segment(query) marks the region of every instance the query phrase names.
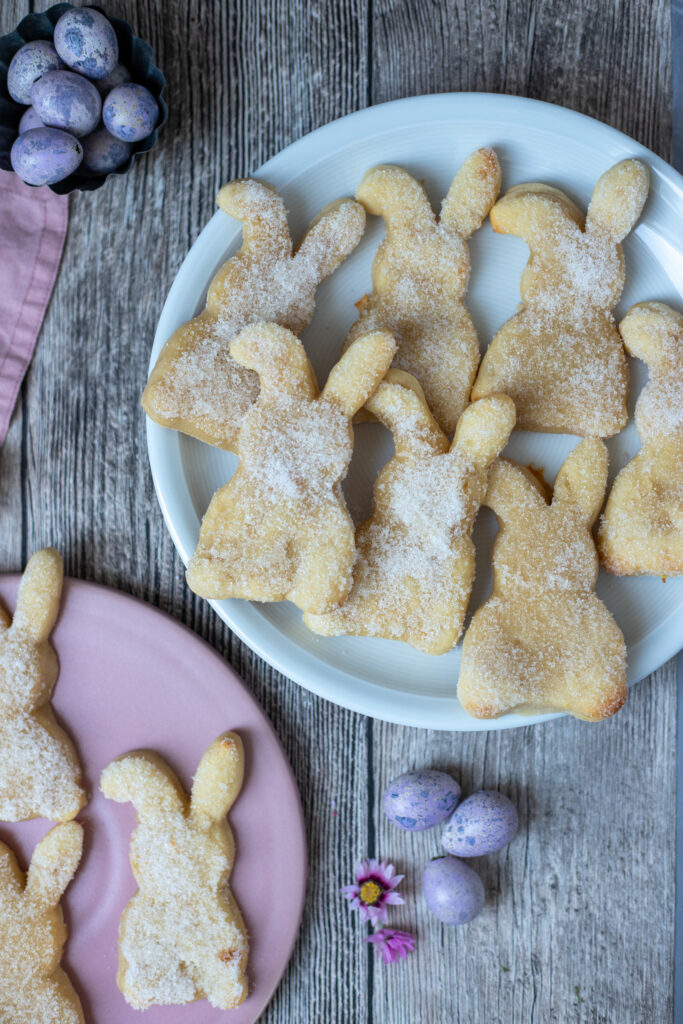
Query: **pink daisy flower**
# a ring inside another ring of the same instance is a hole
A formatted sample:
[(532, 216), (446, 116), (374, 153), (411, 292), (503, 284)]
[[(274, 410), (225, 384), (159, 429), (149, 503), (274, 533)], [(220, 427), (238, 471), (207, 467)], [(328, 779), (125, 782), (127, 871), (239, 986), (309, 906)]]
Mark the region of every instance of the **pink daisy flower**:
[(392, 963), (401, 958), (405, 959), (408, 953), (414, 951), (416, 939), (412, 934), (402, 931), (383, 928), (373, 934), (366, 936), (365, 941), (374, 944), (385, 964)]
[(354, 868), (357, 883), (341, 887), (341, 893), (350, 901), (352, 909), (359, 909), (363, 920), (375, 923), (386, 920), (387, 904), (404, 904), (403, 898), (394, 891), (404, 876), (395, 874), (394, 865), (373, 858), (357, 862)]

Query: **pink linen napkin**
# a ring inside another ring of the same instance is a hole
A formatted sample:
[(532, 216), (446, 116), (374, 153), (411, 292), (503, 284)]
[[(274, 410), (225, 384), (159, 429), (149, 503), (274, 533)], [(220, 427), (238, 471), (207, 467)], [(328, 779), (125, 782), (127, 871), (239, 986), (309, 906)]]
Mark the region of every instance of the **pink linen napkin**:
[(15, 174), (0, 170), (0, 447), (4, 442), (11, 416), (19, 389), (32, 355), (57, 274), (68, 223), (68, 197), (56, 195), (47, 187), (33, 188), (23, 183)]

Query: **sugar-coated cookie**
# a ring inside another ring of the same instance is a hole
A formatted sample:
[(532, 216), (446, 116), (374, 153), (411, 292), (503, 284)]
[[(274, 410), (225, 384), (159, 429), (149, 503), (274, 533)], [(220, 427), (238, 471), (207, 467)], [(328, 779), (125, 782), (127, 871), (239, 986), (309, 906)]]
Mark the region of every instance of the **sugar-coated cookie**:
[(101, 788), (106, 798), (135, 804), (138, 823), (131, 840), (130, 859), (139, 889), (122, 913), (119, 936), (119, 967), (116, 981), (128, 1004), (140, 1011), (154, 1005), (178, 1005), (206, 997), (214, 1008), (230, 1009), (245, 1001), (248, 987), (246, 972), (248, 944), (244, 923), (228, 884), (235, 857), (235, 842), (225, 816), (241, 790), (244, 771), (244, 753), (240, 737), (229, 731), (216, 739), (203, 755), (194, 779), (191, 800), (169, 766), (152, 751), (134, 751), (114, 761), (102, 773)]
[(61, 896), (76, 872), (82, 853), (83, 831), (79, 823), (71, 821), (56, 826), (36, 845), (26, 877), (9, 847), (0, 842), (0, 1021), (4, 1024), (85, 1024), (80, 1000), (69, 978), (60, 965), (62, 951), (68, 936), (60, 905)]
[(600, 528), (598, 544), (602, 562), (607, 570), (618, 575), (657, 575), (666, 576), (683, 574), (683, 316), (663, 303), (647, 302), (633, 306), (619, 326), (627, 351), (645, 362), (649, 370), (649, 381), (636, 403), (635, 420), (642, 442), (642, 449), (618, 474), (609, 496)]
[(493, 339), (483, 359), (471, 394), (474, 400), (502, 391), (514, 399), (519, 429), (604, 437), (617, 433), (627, 422), (628, 373), (624, 352), (611, 312), (623, 289), (626, 269), (620, 244), (639, 217), (648, 193), (648, 171), (642, 163), (626, 159), (605, 172), (598, 181), (585, 218), (562, 191), (535, 182), (512, 187), (493, 208), (490, 217), (494, 231), (521, 236), (528, 244), (531, 254), (521, 279), (522, 304), (518, 313), (504, 324)]
[(218, 193), (218, 205), (225, 213), (243, 222), (243, 245), (217, 272), (209, 288), (205, 310), (178, 328), (165, 345), (152, 372), (142, 398), (143, 408), (154, 421), (219, 447), (233, 450), (241, 421), (258, 394), (258, 375), (230, 358), (229, 344), (242, 328), (256, 321), (273, 321), (299, 335), (313, 317), (316, 289), (358, 244), (365, 226), (364, 208), (351, 199), (341, 199), (325, 207), (311, 225), (298, 248), (293, 250), (284, 202), (272, 187), (255, 180), (238, 180), (225, 185)]
[(458, 642), (474, 577), (474, 546), (470, 537), (474, 519), (486, 491), (487, 467), (503, 448), (514, 425), (514, 405), (507, 396), (494, 396), (468, 407), (460, 418), (452, 446), (433, 418), (417, 380), (403, 371), (391, 370), (366, 405), (370, 412), (394, 433), (395, 453), (375, 481), (373, 514), (358, 529), (352, 589), (343, 604), (324, 616), (305, 615), (305, 623), (314, 631), (328, 636), (348, 633), (402, 640), (429, 654), (443, 654)]
[(377, 251), (372, 271), (373, 292), (359, 303), (360, 315), (350, 332), (345, 345), (369, 330), (390, 330), (398, 344), (394, 365), (418, 378), (435, 419), (450, 437), (467, 403), (479, 361), (479, 347), (476, 331), (463, 301), (469, 281), (470, 264), (466, 239), (482, 224), (498, 194), (502, 175), (495, 151), (486, 147), (471, 154), (458, 172), (442, 204), (441, 215), (437, 218), (422, 186), (404, 168), (384, 165), (368, 170), (357, 191), (357, 198), (370, 213), (383, 216), (387, 234)]
[(198, 545), (188, 567), (187, 580), (194, 593), (210, 598), (238, 597), (261, 601), (291, 600), (305, 611), (321, 613), (341, 602), (349, 591), (355, 550), (353, 525), (340, 488), (352, 455), (353, 437), (351, 418), (376, 389), (394, 357), (395, 342), (387, 332), (372, 332), (357, 339), (333, 368), (320, 395), (313, 370), (300, 341), (293, 333), (274, 324), (256, 324), (244, 329), (232, 343), (230, 352), (238, 364), (258, 373), (262, 385), (258, 401), (245, 416), (237, 445), (239, 466), (231, 480), (214, 495), (202, 522)]
[(54, 549), (49, 548), (36, 552), (28, 562), (20, 586), (13, 621), (0, 606), (0, 785), (0, 820), (14, 822), (37, 817), (60, 821), (72, 819), (86, 802), (77, 755), (67, 734), (57, 723), (50, 702), (58, 674), (58, 660), (48, 640), (59, 612), (63, 573), (61, 557)]
[(599, 562), (590, 530), (603, 502), (607, 470), (607, 450), (599, 439), (585, 439), (568, 455), (557, 476), (551, 505), (546, 504), (539, 481), (525, 468), (501, 458), (491, 468), (486, 502), (498, 517), (499, 531), (492, 552), (493, 594), (475, 614), (463, 640), (458, 696), (465, 710), (478, 718), (493, 718), (510, 711), (523, 712), (565, 711), (585, 720), (596, 721), (615, 713), (626, 700), (626, 648), (620, 629), (594, 591)]

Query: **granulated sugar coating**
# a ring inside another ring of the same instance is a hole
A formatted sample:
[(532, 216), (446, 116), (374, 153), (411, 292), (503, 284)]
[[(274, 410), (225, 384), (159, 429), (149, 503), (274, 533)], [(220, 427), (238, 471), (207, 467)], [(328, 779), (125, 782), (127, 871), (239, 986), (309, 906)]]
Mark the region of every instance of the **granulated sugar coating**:
[(238, 597), (266, 601), (290, 600), (306, 611), (323, 612), (341, 602), (349, 591), (354, 554), (354, 531), (340, 488), (352, 455), (353, 439), (351, 419), (381, 381), (395, 352), (395, 343), (388, 333), (376, 332), (360, 337), (332, 370), (321, 396), (301, 342), (292, 333), (274, 324), (257, 324), (243, 330), (230, 349), (237, 362), (258, 372), (262, 384), (259, 399), (246, 415), (238, 442), (239, 467), (230, 481), (215, 494), (201, 524), (199, 543), (187, 571), (188, 584), (201, 596), (216, 598)]
[(10, 627), (4, 612), (0, 611), (0, 820), (16, 822), (36, 817), (44, 817), (54, 821), (66, 821), (74, 817), (87, 800), (80, 783), (81, 770), (73, 745), (64, 731), (57, 725), (49, 702), (57, 679), (58, 662), (48, 640), (59, 610), (62, 582), (62, 565), (60, 555), (52, 549), (45, 549), (34, 554), (27, 564), (18, 595), (14, 621)]
[(237, 432), (244, 416), (258, 396), (258, 375), (234, 362), (229, 351), (231, 341), (245, 325), (260, 321), (272, 321), (299, 335), (313, 317), (316, 288), (357, 245), (363, 233), (365, 217), (362, 207), (351, 199), (342, 199), (326, 207), (312, 224), (297, 251), (293, 252), (284, 202), (270, 186), (254, 180), (235, 181), (221, 188), (217, 199), (220, 209), (243, 222), (243, 247), (219, 269), (210, 286), (205, 310), (173, 333), (161, 353), (143, 395), (142, 404), (152, 420), (222, 448), (234, 450)]
[(552, 504), (547, 506), (536, 477), (515, 463), (501, 459), (491, 469), (486, 500), (500, 522), (492, 557), (494, 578), (492, 595), (475, 614), (464, 639), (457, 695), (467, 711), (478, 718), (492, 718), (513, 710), (524, 713), (564, 711), (593, 722), (616, 712), (626, 700), (626, 650), (623, 636), (610, 614), (594, 592), (599, 564), (590, 530), (603, 501), (607, 469), (607, 451), (599, 439), (583, 440), (565, 461), (556, 479)]
[(516, 185), (491, 210), (491, 224), (497, 232), (518, 235), (526, 240), (532, 254), (521, 278), (522, 308), (497, 333), (486, 352), (471, 393), (474, 400), (498, 391), (512, 396), (517, 410), (517, 427), (522, 429), (605, 437), (617, 433), (627, 423), (628, 376), (624, 350), (611, 313), (624, 287), (624, 262), (620, 243), (638, 219), (648, 193), (648, 172), (637, 160), (626, 160), (610, 169), (598, 181), (589, 207), (584, 231), (582, 214), (561, 191), (540, 184)]
[(456, 643), (461, 630), (474, 576), (474, 548), (470, 537), (474, 519), (486, 489), (486, 469), (505, 444), (514, 423), (514, 407), (506, 396), (496, 396), (468, 408), (460, 420), (452, 449), (432, 416), (417, 382), (402, 371), (391, 370), (366, 407), (394, 433), (395, 453), (376, 481), (372, 516), (358, 529), (352, 590), (342, 606), (325, 615), (305, 615), (305, 623), (322, 635), (355, 634), (402, 640), (429, 654), (444, 653)]
[(368, 171), (357, 191), (357, 197), (371, 213), (381, 215), (386, 223), (386, 237), (379, 247), (373, 265), (373, 293), (360, 303), (360, 316), (349, 333), (345, 345), (369, 330), (390, 330), (399, 348), (393, 365), (414, 375), (422, 387), (435, 419), (446, 433), (451, 435), (466, 404), (479, 361), (479, 346), (474, 326), (463, 302), (469, 279), (469, 256), (465, 241), (482, 223), (499, 193), (501, 172), (495, 152), (488, 148), (477, 150), (463, 164), (442, 204), (441, 217), (438, 222), (422, 186), (400, 167), (381, 166)]
[(0, 1020), (9, 1024), (38, 1024), (44, 1022), (59, 1024), (84, 1024), (82, 1006), (69, 978), (59, 965), (67, 935), (60, 905), (61, 896), (75, 873), (81, 856), (83, 836), (81, 825), (75, 821), (55, 826), (35, 848), (26, 879), (10, 848), (0, 842)]
[(136, 1009), (145, 1009), (152, 1005), (177, 1005), (206, 997), (216, 1008), (229, 1009), (243, 1002), (249, 989), (246, 975), (248, 943), (244, 922), (228, 886), (235, 855), (235, 844), (225, 816), (240, 792), (245, 760), (241, 741), (235, 733), (225, 733), (208, 748), (196, 772), (191, 802), (174, 773), (153, 752), (135, 752), (113, 762), (103, 771), (101, 785), (105, 796), (120, 802), (132, 801), (136, 808), (139, 822), (131, 841), (130, 858), (139, 890), (123, 912), (120, 930), (118, 984), (127, 1002)]
[(607, 503), (599, 534), (600, 557), (608, 571), (621, 575), (645, 574), (665, 576), (683, 574), (683, 316), (662, 303), (650, 302), (634, 306), (621, 323), (620, 330), (629, 353), (645, 361), (649, 370), (649, 381), (636, 403), (635, 422), (642, 440), (642, 449), (617, 476)]

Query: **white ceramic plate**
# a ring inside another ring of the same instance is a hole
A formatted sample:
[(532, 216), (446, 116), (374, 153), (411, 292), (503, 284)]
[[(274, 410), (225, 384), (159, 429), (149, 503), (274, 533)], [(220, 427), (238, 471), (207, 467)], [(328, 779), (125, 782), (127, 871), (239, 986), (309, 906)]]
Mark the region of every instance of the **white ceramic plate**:
[[(256, 172), (285, 196), (295, 241), (322, 206), (340, 196), (353, 195), (366, 169), (381, 162), (402, 165), (423, 182), (436, 208), (465, 157), (479, 146), (493, 145), (502, 163), (503, 189), (533, 179), (560, 187), (585, 209), (597, 178), (611, 165), (629, 156), (643, 159), (651, 171), (651, 193), (640, 222), (625, 244), (628, 283), (616, 313), (619, 318), (636, 301), (652, 299), (683, 306), (683, 178), (657, 156), (618, 131), (567, 109), (523, 98), (482, 94), (446, 94), (401, 100), (360, 111), (323, 127), (285, 149)], [(305, 629), (299, 611), (289, 603), (263, 605), (233, 600), (212, 603), (216, 611), (249, 646), (277, 669), (310, 690), (348, 708), (392, 722), (439, 729), (468, 730), (507, 728), (551, 718), (508, 715), (486, 723), (468, 717), (455, 697), (461, 649), (439, 657), (426, 656), (401, 643), (367, 638), (321, 638)], [(148, 421), (148, 445), (153, 477), (167, 526), (185, 564), (196, 546), (201, 518), (214, 492), (234, 471), (235, 457)], [(601, 571), (597, 589), (623, 631), (628, 645), (629, 683), (639, 681), (674, 654), (683, 641), (683, 579), (615, 578)], [(381, 220), (370, 217), (362, 244), (319, 290), (316, 315), (302, 337), (320, 380), (324, 380), (356, 315), (354, 302), (371, 289), (371, 261), (383, 231)], [(472, 266), (468, 303), (483, 347), (518, 307), (520, 275), (529, 252), (520, 238), (494, 235), (488, 222), (469, 242)], [(203, 306), (207, 287), (218, 266), (240, 246), (241, 225), (218, 211), (193, 245), (172, 286), (160, 317), (151, 358), (152, 366), (169, 335)], [(345, 489), (355, 519), (368, 513), (374, 475), (392, 452), (391, 438), (378, 423), (358, 426), (356, 450)], [(550, 482), (577, 439), (571, 436), (514, 433), (505, 453), (521, 462), (542, 466)], [(489, 551), (496, 524), (492, 513), (483, 509), (476, 524), (477, 579), (470, 604), (471, 614), (490, 591)], [(611, 478), (641, 446), (632, 422), (619, 436), (609, 441)], [(646, 376), (643, 364), (632, 365), (631, 411)]]

